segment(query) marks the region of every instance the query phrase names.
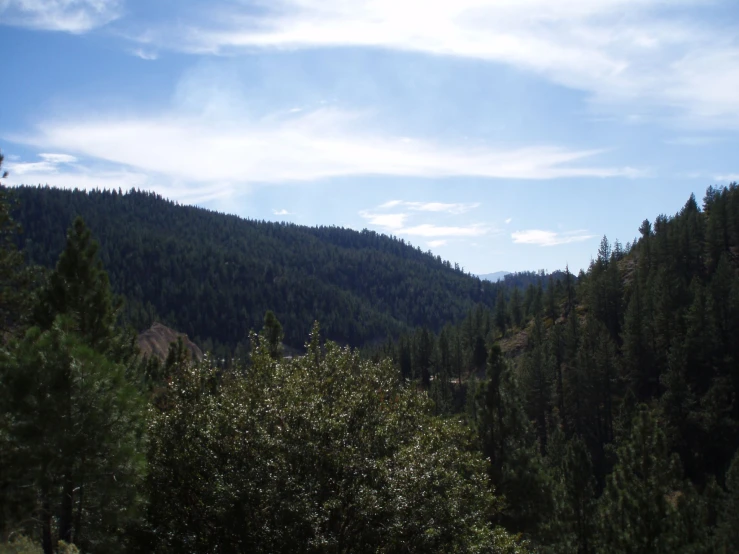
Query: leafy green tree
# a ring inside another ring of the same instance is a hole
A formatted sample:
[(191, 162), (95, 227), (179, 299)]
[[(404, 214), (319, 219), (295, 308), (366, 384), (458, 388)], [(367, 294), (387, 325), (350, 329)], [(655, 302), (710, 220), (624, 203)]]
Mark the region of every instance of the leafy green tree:
[(414, 388), (400, 385), (391, 363), (363, 361), (356, 353), (330, 342), (321, 347), (316, 326), (303, 357), (273, 360), (266, 338), (253, 338), (252, 366), (244, 378), (222, 376), (205, 364), (180, 372), (171, 383), (170, 405), (155, 416), (151, 427), (149, 489), (152, 493), (151, 522), (158, 552), (398, 552), (417, 551), (498, 552), (510, 538), (495, 533), (487, 523), (495, 510), (482, 458), (471, 447), (469, 434), (457, 422), (435, 419), (429, 399)]

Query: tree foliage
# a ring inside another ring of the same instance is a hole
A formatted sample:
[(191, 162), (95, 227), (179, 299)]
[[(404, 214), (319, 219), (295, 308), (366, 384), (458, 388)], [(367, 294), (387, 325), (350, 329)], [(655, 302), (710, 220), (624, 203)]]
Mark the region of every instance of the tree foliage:
[(462, 552), (495, 552), (494, 534), (488, 523), (496, 508), (489, 490), (483, 460), (472, 448), (469, 434), (458, 423), (434, 418), (430, 401), (413, 389), (399, 384), (391, 364), (362, 361), (356, 353), (330, 342), (320, 345), (316, 326), (304, 357), (274, 360), (268, 336), (253, 337), (252, 363), (244, 378), (219, 374), (207, 365), (181, 368), (170, 385), (170, 403), (151, 422), (149, 487), (152, 492), (152, 519), (157, 551), (166, 552), (379, 552), (435, 551)]

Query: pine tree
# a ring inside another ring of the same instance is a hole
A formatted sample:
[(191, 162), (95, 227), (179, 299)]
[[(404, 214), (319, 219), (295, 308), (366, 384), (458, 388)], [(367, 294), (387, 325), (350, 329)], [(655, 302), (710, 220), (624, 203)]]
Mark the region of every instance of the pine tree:
[(501, 336), (505, 337), (507, 328), (508, 318), (508, 313), (506, 301), (505, 291), (503, 287), (499, 287), (495, 307), (495, 324), (500, 332)]
[(8, 408), (13, 415), (13, 425), (10, 430), (11, 464), (19, 475), (17, 486), (31, 488), (41, 501), (34, 517), (39, 523), (45, 553), (50, 554), (55, 543), (53, 535), (56, 526), (59, 539), (95, 550), (103, 549), (113, 551), (120, 532), (130, 521), (141, 499), (137, 486), (144, 470), (141, 456), (142, 426), (142, 408), (140, 392), (128, 380), (126, 366), (111, 361), (88, 346), (75, 332), (77, 321), (60, 315), (48, 331), (32, 328), (18, 345), (5, 353), (0, 363), (1, 382), (8, 400)]
[(531, 337), (528, 342), (530, 350), (526, 355), (523, 362), (524, 388), (527, 398), (528, 412), (535, 424), (537, 436), (542, 454), (546, 451), (547, 437), (547, 425), (552, 407), (551, 403), (553, 399), (552, 387), (554, 379), (553, 362), (546, 347), (547, 345), (544, 339), (544, 327), (541, 316), (535, 316)]
[(689, 546), (682, 535), (680, 511), (682, 490), (681, 471), (677, 457), (670, 454), (666, 437), (657, 421), (646, 407), (642, 406), (637, 412), (630, 435), (617, 449), (618, 462), (608, 480), (606, 488), (599, 502), (599, 551), (604, 554), (629, 552), (635, 554), (668, 554)]
[(556, 295), (555, 285), (554, 280), (551, 275), (549, 275), (546, 293), (546, 314), (554, 323), (559, 316)]
[(511, 300), (509, 304), (510, 320), (514, 326), (520, 328), (523, 322), (523, 309), (521, 295), (520, 291), (518, 287), (514, 287), (511, 293)]
[(515, 377), (502, 355), (499, 345), (495, 344), (490, 350), (487, 367), (487, 378), (471, 401), (477, 405), (468, 411), (473, 413), (483, 454), (489, 461), (489, 474), (496, 491), (505, 497), (506, 507), (503, 511), (500, 520), (508, 529), (535, 532), (543, 520), (547, 518), (551, 507), (551, 496), (548, 485), (548, 479), (534, 430), (523, 409), (523, 398)]
[[(20, 225), (12, 218), (13, 201), (10, 192), (6, 189), (0, 189), (0, 333), (5, 334), (22, 332), (22, 325), (27, 318), (31, 300), (30, 287), (34, 279), (34, 274), (26, 265), (23, 252), (18, 249), (17, 244), (21, 229)], [(0, 177), (5, 178), (8, 174), (2, 170), (3, 156), (0, 151)]]
[(34, 309), (33, 322), (43, 330), (50, 329), (57, 316), (63, 314), (74, 320), (75, 333), (94, 349), (120, 359), (127, 353), (125, 345), (129, 338), (121, 337), (116, 326), (117, 317), (122, 305), (122, 301), (113, 297), (110, 288), (109, 279), (98, 256), (98, 243), (94, 240), (82, 219), (78, 217), (73, 223), (67, 234), (66, 247), (60, 256), (55, 269), (49, 277), (48, 282), (42, 289)]
[(135, 509), (135, 484), (140, 476), (135, 445), (141, 439), (140, 394), (133, 382), (139, 378), (132, 335), (119, 331), (115, 324), (120, 304), (112, 298), (107, 274), (97, 256), (97, 245), (79, 217), (68, 232), (66, 247), (35, 302), (31, 320), (35, 325), (18, 344), (8, 351), (3, 370), (13, 403), (10, 410), (16, 423), (9, 433), (17, 451), (31, 458), (14, 462), (28, 466), (30, 486), (35, 486), (42, 501), (40, 516), (45, 552), (51, 552), (51, 520), (58, 522), (58, 537), (67, 542), (94, 544), (108, 535), (113, 539), (116, 534), (110, 526), (119, 525), (128, 508)]
[(739, 520), (739, 451), (737, 451), (726, 476), (726, 484), (727, 492), (718, 513), (719, 519), (716, 531), (716, 544), (717, 552), (723, 554), (727, 554), (734, 551), (739, 543), (739, 527), (737, 523)]
[(595, 491), (595, 480), (592, 473), (592, 465), (589, 452), (583, 440), (576, 436), (565, 442), (563, 432), (558, 429), (552, 432), (553, 442), (563, 442), (563, 448), (558, 448), (549, 459), (553, 466), (555, 498), (554, 513), (548, 525), (548, 538), (546, 552), (560, 554), (589, 554), (595, 552), (596, 510)]
[(282, 356), (282, 341), (284, 337), (282, 326), (274, 313), (270, 309), (265, 313), (264, 322), (263, 333), (268, 343), (270, 355), (273, 359), (277, 359)]

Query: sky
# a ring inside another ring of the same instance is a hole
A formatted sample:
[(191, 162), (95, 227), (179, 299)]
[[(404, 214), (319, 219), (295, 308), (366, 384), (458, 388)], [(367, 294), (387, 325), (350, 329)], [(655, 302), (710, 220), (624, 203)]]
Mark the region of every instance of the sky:
[(739, 180), (739, 4), (732, 0), (95, 0), (0, 0), (0, 51), (4, 52), (0, 90), (0, 143), (10, 184), (153, 190), (172, 200), (254, 219), (369, 229), (399, 237), (476, 273), (587, 268), (603, 236), (626, 243), (633, 240), (643, 219), (677, 213), (693, 192), (700, 203), (707, 187)]

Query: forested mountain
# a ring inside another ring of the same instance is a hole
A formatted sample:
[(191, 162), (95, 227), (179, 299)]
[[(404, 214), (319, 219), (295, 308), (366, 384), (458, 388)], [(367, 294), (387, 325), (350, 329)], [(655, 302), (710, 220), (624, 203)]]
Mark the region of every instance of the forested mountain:
[(492, 524), (500, 503), (490, 485), (485, 462), (464, 422), (439, 418), (425, 392), (400, 380), (391, 362), (370, 362), (351, 349), (323, 339), (315, 323), (302, 356), (282, 356), (282, 327), (272, 311), (266, 312), (262, 333), (249, 336), (250, 351), (226, 369), (209, 357), (196, 362), (181, 337), (171, 346), (165, 362), (141, 358), (133, 332), (118, 325), (121, 305), (113, 296), (97, 243), (81, 217), (74, 220), (53, 270), (41, 276), (28, 267), (14, 240), (17, 230), (5, 198), (0, 198), (0, 305), (4, 325), (0, 351), (0, 552), (19, 554), (98, 552), (145, 553), (412, 552), (468, 552), (513, 554), (525, 551), (526, 541)]
[[(154, 195), (21, 189), (33, 208), (17, 209), (32, 224), (68, 204), (114, 206), (118, 222), (137, 221), (153, 235), (156, 247), (143, 245), (146, 233), (115, 230), (93, 213), (105, 237), (122, 241), (128, 257), (106, 250), (109, 263), (131, 262), (145, 279), (144, 262), (168, 268), (166, 285), (213, 260), (248, 268), (251, 258), (226, 252), (184, 228), (188, 224), (213, 227), (215, 236), (283, 261), (272, 267), (273, 282), (306, 262), (300, 244), (336, 269), (354, 297), (372, 286), (368, 276), (342, 273), (340, 260), (382, 278), (389, 264), (398, 262), (400, 287), (413, 287), (426, 271), (437, 280), (417, 294), (434, 300), (437, 287), (457, 286), (460, 321), (439, 314), (439, 325), (398, 319), (384, 340), (354, 351), (323, 339), (316, 323), (301, 355), (284, 357), (282, 324), (271, 310), (250, 325), (262, 331), (249, 336), (249, 348), (225, 367), (209, 357), (193, 361), (184, 340), (172, 345), (164, 363), (141, 359), (132, 334), (118, 324), (121, 305), (114, 299), (99, 247), (81, 218), (73, 220), (53, 270), (41, 276), (26, 264), (14, 241), (15, 225), (6, 203), (0, 201), (0, 310), (5, 340), (0, 355), (0, 548), (22, 534), (51, 554), (72, 543), (90, 552), (458, 552), (582, 554), (728, 554), (739, 544), (739, 185), (708, 189), (701, 207), (692, 195), (678, 214), (641, 223), (639, 239), (625, 247), (604, 237), (587, 273), (526, 273), (510, 276), (512, 285), (488, 286), (398, 241), (373, 234), (251, 222), (167, 203)], [(131, 214), (148, 206), (161, 207), (169, 227), (182, 230), (183, 237), (165, 238), (151, 215)], [(24, 238), (33, 258), (47, 251), (31, 239), (51, 235), (32, 230)], [(239, 281), (226, 271), (217, 279), (236, 295)], [(188, 258), (188, 238), (206, 253)], [(205, 304), (188, 304), (188, 314), (209, 310)], [(406, 304), (387, 296), (390, 311)], [(308, 268), (316, 282), (326, 269)]]
[(157, 320), (186, 334), (205, 350), (232, 351), (246, 337), (249, 330), (259, 328), (264, 312), (271, 309), (285, 326), (285, 343), (298, 348), (315, 319), (320, 321), (327, 338), (358, 347), (420, 325), (437, 331), (447, 322), (460, 320), (477, 303), (492, 307), (497, 295), (496, 285), (482, 281), (407, 243), (370, 231), (359, 232), (337, 227), (317, 227), (249, 220), (170, 202), (153, 193), (130, 191), (74, 191), (40, 187), (21, 187), (11, 191), (19, 203), (14, 216), (24, 229), (23, 240), (30, 262), (51, 268), (64, 245), (64, 231), (76, 216), (81, 215), (101, 245), (100, 257), (109, 274), (113, 290), (126, 298), (125, 318), (141, 332)]
[(491, 273), (478, 275), (479, 279), (486, 280), (492, 282), (497, 282), (503, 279), (505, 276), (511, 273), (507, 271), (498, 271)]
[[(642, 222), (639, 239), (625, 247), (604, 237), (591, 267), (576, 280), (566, 271), (562, 280), (541, 280), (522, 295), (517, 287), (500, 289), (495, 309), (475, 308), (459, 326), (446, 326), (438, 336), (423, 330), (408, 334), (374, 355), (393, 357), (401, 374), (425, 384), (440, 414), (464, 411), (471, 425), (477, 429), (479, 446), (490, 461), (489, 476), (509, 505), (497, 516), (508, 528), (525, 532), (544, 552), (612, 553), (633, 552), (735, 552), (739, 545), (736, 533), (739, 465), (739, 185), (708, 189), (701, 208), (692, 195), (679, 213)], [(501, 344), (511, 359), (505, 364)]]

